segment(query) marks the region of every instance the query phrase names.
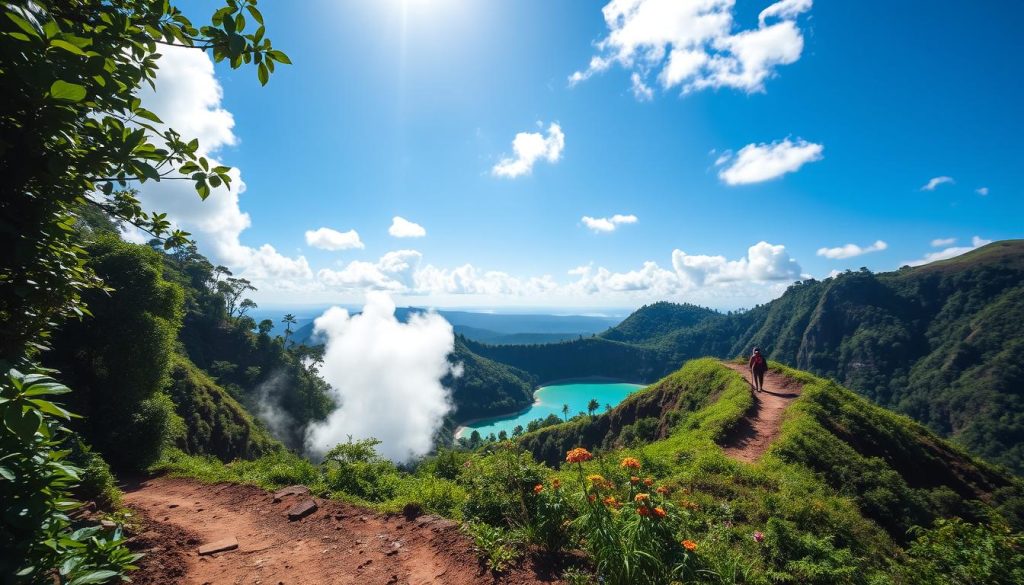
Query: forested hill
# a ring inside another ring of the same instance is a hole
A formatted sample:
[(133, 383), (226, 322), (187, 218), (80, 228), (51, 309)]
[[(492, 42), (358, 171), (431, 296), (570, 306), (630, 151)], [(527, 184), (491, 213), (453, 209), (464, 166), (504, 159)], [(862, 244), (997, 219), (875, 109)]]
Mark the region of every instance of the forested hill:
[(877, 274), (864, 270), (846, 273), (820, 281), (813, 279), (793, 284), (781, 298), (743, 313), (723, 314), (687, 305), (659, 303), (641, 308), (621, 324), (599, 336), (557, 344), (521, 346), (495, 346), (466, 342), (473, 352), (527, 371), (543, 380), (596, 374), (643, 381), (657, 380), (687, 360), (702, 356), (731, 357), (747, 353), (752, 345), (761, 345), (772, 359), (833, 379), (884, 406), (905, 413), (989, 460), (1006, 465), (1019, 474), (1024, 471), (1024, 332), (1019, 324), (1024, 321), (1024, 240), (995, 242), (959, 257), (919, 267)]

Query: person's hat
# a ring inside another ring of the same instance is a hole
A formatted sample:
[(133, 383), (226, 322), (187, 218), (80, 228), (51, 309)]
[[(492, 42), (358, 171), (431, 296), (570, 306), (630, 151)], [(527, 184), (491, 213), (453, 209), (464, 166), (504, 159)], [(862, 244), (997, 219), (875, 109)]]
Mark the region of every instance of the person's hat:
[(755, 346), (753, 349), (754, 352), (759, 352), (761, 351), (760, 348)]

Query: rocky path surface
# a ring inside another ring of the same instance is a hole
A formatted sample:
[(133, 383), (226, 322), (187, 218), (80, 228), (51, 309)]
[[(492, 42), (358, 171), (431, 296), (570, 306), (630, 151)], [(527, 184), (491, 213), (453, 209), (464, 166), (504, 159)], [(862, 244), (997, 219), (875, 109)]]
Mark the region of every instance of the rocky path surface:
[[(735, 429), (726, 436), (721, 445), (726, 455), (734, 459), (750, 463), (757, 461), (767, 450), (780, 433), (783, 414), (790, 403), (800, 395), (803, 386), (797, 382), (773, 371), (768, 371), (765, 376), (763, 393), (754, 392), (754, 406), (737, 425)], [(722, 365), (739, 373), (750, 383), (750, 372), (746, 366), (730, 362), (722, 362)]]
[(132, 578), (135, 584), (247, 584), (251, 585), (376, 584), (472, 584), (479, 583), (523, 585), (560, 582), (530, 561), (500, 576), (494, 576), (480, 567), (470, 541), (453, 522), (434, 516), (384, 516), (352, 505), (310, 497), (303, 489), (282, 490), (274, 495), (254, 487), (231, 484), (208, 485), (181, 478), (158, 478), (125, 487), (125, 503), (143, 517), (145, 530), (134, 539), (134, 548), (146, 554)]

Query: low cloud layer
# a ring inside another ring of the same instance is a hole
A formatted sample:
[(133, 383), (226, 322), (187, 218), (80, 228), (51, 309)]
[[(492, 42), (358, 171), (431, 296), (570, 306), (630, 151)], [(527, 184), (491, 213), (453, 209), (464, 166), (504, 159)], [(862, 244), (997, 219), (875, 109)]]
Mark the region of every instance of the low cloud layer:
[(654, 91), (651, 85), (656, 82), (665, 90), (679, 88), (685, 93), (711, 88), (734, 88), (748, 93), (764, 91), (766, 80), (774, 76), (778, 67), (799, 61), (805, 41), (795, 19), (812, 8), (812, 0), (782, 0), (768, 6), (760, 13), (757, 28), (736, 31), (734, 18), (735, 0), (612, 0), (601, 9), (609, 31), (607, 36), (596, 43), (598, 53), (591, 58), (588, 67), (572, 74), (568, 80), (572, 86), (616, 65), (631, 71), (631, 85), (634, 96), (641, 101), (652, 100)]
[(843, 246), (830, 248), (824, 247), (817, 250), (817, 255), (832, 259), (845, 259), (859, 256), (870, 253), (886, 250), (888, 246), (886, 242), (879, 240), (868, 246), (862, 247), (858, 245), (850, 243)]
[(516, 135), (512, 143), (514, 156), (503, 158), (491, 169), (494, 176), (511, 179), (530, 174), (535, 163), (540, 160), (545, 160), (550, 163), (555, 163), (560, 159), (565, 146), (565, 136), (559, 124), (553, 122), (548, 128), (546, 136), (540, 132), (521, 132)]
[(338, 443), (346, 442), (349, 436), (355, 439), (376, 438), (382, 441), (378, 449), (381, 455), (396, 462), (403, 462), (428, 453), (432, 446), (432, 440), (444, 417), (451, 410), (450, 393), (439, 381), (452, 370), (446, 357), (454, 350), (453, 327), (439, 315), (432, 313), (411, 316), (407, 324), (395, 318), (395, 304), (386, 293), (370, 292), (362, 313), (352, 316), (344, 309), (332, 307), (315, 320), (315, 331), (325, 338), (325, 354), (321, 374), (330, 385), (338, 408), (322, 423), (312, 425), (307, 432), (307, 448), (314, 454), (322, 455)]
[(795, 141), (787, 139), (770, 143), (749, 144), (740, 149), (735, 157), (728, 153), (721, 156), (715, 162), (716, 166), (724, 166), (718, 176), (727, 184), (732, 186), (758, 183), (778, 178), (785, 174), (795, 172), (808, 163), (822, 160), (823, 145), (809, 142), (799, 138)]

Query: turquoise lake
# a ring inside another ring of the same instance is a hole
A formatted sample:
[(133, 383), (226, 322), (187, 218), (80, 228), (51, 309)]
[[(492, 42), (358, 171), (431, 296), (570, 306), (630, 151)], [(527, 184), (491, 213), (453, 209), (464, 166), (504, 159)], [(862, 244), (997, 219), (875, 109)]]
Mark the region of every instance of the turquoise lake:
[(468, 436), (477, 429), (484, 438), (491, 433), (497, 434), (503, 430), (510, 436), (517, 425), (521, 425), (525, 428), (530, 421), (539, 418), (546, 418), (550, 413), (562, 417), (562, 405), (569, 404), (569, 417), (573, 416), (582, 411), (586, 413), (587, 405), (591, 399), (596, 399), (601, 405), (599, 412), (604, 412), (606, 403), (615, 406), (630, 394), (645, 386), (630, 383), (603, 381), (570, 381), (562, 383), (556, 383), (540, 387), (534, 394), (535, 402), (528, 410), (520, 414), (482, 420), (461, 427), (456, 437)]

